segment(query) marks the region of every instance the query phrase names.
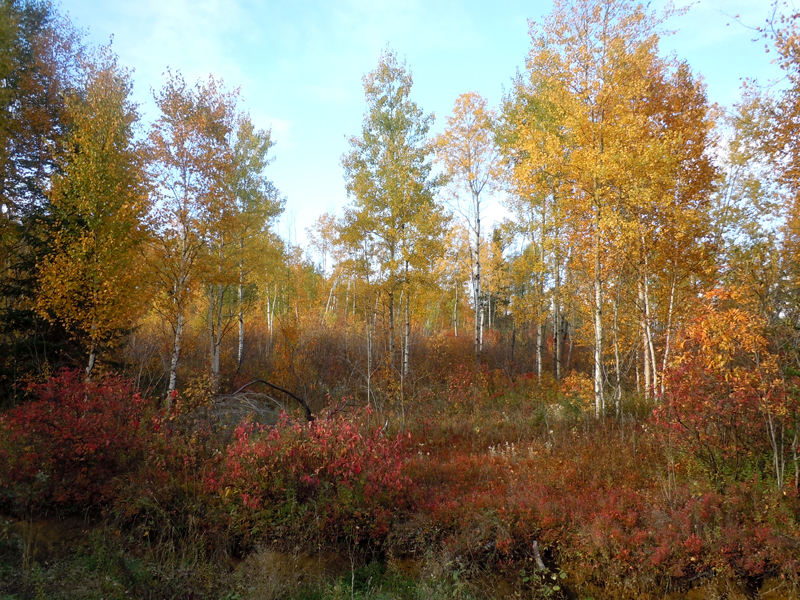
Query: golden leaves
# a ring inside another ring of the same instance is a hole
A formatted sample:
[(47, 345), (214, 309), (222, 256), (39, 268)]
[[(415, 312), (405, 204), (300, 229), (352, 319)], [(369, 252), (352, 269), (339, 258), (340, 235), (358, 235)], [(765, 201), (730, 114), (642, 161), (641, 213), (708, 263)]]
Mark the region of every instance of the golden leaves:
[(51, 214), (50, 239), (51, 253), (36, 267), (40, 290), (35, 307), (43, 317), (61, 322), (84, 346), (95, 348), (98, 344), (111, 341), (120, 330), (126, 329), (143, 310), (147, 299), (138, 288), (142, 272), (138, 249), (147, 237), (143, 220), (148, 206), (141, 156), (133, 141), (132, 125), (138, 117), (128, 100), (130, 81), (126, 72), (117, 68), (113, 57), (106, 51), (101, 51), (90, 61), (86, 59), (83, 90), (68, 97), (67, 104), (72, 121), (68, 142), (68, 150), (59, 175), (54, 176), (49, 199)]

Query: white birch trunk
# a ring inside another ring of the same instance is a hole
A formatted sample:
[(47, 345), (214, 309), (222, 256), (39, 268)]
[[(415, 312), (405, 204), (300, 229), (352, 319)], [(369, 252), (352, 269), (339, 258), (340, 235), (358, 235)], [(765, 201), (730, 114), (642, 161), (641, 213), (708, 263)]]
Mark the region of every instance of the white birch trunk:
[(320, 324), (324, 324), (326, 318), (331, 304), (331, 299), (333, 296), (338, 281), (338, 277), (333, 281), (329, 295), (326, 305), (323, 317)]
[(665, 344), (660, 381), (661, 386), (660, 391), (661, 398), (663, 399), (665, 392), (665, 375), (668, 363), (671, 347), (671, 333), (674, 305), (675, 288), (676, 284), (675, 277), (674, 274), (671, 283), (670, 299), (665, 340)]
[(241, 368), (243, 360), (244, 346), (244, 297), (243, 274), (243, 268), (240, 262), (240, 275), (238, 287), (238, 336), (237, 359), (237, 370)]
[(408, 377), (410, 370), (410, 334), (411, 330), (410, 319), (410, 294), (406, 294), (405, 311), (405, 322), (404, 345), (403, 370), (404, 379)]
[[(651, 313), (649, 295), (649, 286), (647, 280), (647, 272), (645, 272), (644, 287), (645, 324), (646, 337), (647, 343), (647, 352), (649, 352), (649, 358), (651, 363), (650, 367), (652, 379), (652, 394), (655, 398), (658, 388), (658, 372), (656, 356), (654, 348), (653, 338), (651, 324)], [(646, 261), (644, 266), (647, 266)]]
[(641, 356), (644, 384), (644, 394), (645, 398), (650, 398), (653, 390), (651, 383), (651, 364), (649, 358), (649, 354), (645, 305), (643, 284), (640, 277), (637, 283), (637, 291), (639, 304), (641, 340), (642, 352)]
[(536, 352), (537, 372), (537, 376), (541, 379), (543, 372), (542, 356), (543, 338), (543, 334), (544, 328), (540, 318), (536, 330)]
[(455, 298), (453, 314), (454, 337), (457, 338), (458, 336), (458, 311), (457, 313), (458, 305), (458, 284), (455, 287)]
[(176, 389), (177, 381), (177, 369), (181, 352), (183, 328), (184, 326), (184, 317), (182, 311), (176, 315), (176, 326), (174, 331), (173, 348), (170, 365), (168, 392), (166, 402), (167, 406), (167, 410), (171, 409), (173, 393)]
[(605, 412), (603, 389), (604, 385), (602, 360), (603, 356), (603, 332), (602, 309), (602, 290), (599, 222), (595, 226), (599, 229), (595, 232), (594, 249), (594, 275), (593, 279), (594, 291), (594, 335), (595, 339), (594, 356), (594, 384), (595, 406), (595, 417), (600, 418)]
[(473, 190), (473, 198), (475, 214), (475, 269), (474, 284), (475, 318), (475, 333), (476, 365), (479, 361), (482, 350), (483, 332), (483, 320), (481, 284), (481, 226), (479, 196)]

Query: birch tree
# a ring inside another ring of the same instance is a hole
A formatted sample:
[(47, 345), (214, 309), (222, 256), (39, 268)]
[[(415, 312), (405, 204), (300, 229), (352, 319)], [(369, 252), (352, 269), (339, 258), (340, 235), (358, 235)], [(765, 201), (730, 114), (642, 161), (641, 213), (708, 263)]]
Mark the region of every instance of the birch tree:
[(410, 362), (410, 297), (415, 279), (424, 275), (425, 266), (435, 257), (437, 240), (441, 239), (445, 222), (442, 210), (435, 202), (435, 193), (441, 182), (431, 174), (432, 148), (426, 136), (434, 119), (410, 99), (412, 76), (392, 51), (386, 50), (381, 55), (378, 67), (363, 78), (367, 107), (360, 136), (349, 137), (350, 151), (342, 157), (347, 192), (352, 202), (345, 215), (344, 235), (353, 247), (370, 247), (370, 262), (386, 296), (389, 319), (389, 361), (392, 368), (397, 368), (395, 331), (399, 296), (403, 296), (405, 303), (402, 308), (405, 319), (402, 374), (407, 376)]
[(233, 163), (231, 172), (230, 191), (234, 201), (237, 219), (235, 235), (238, 239), (238, 246), (235, 250), (237, 260), (238, 282), (237, 295), (238, 325), (237, 368), (241, 368), (244, 354), (244, 329), (245, 287), (252, 278), (255, 270), (267, 268), (267, 260), (261, 260), (269, 255), (269, 248), (273, 242), (270, 229), (275, 219), (283, 212), (285, 201), (276, 187), (267, 177), (264, 171), (273, 160), (268, 153), (275, 144), (272, 139), (271, 130), (257, 130), (247, 113), (240, 113), (237, 118), (236, 135), (233, 147)]
[(644, 353), (652, 370), (656, 364), (652, 325), (654, 314), (649, 287), (657, 270), (652, 267), (661, 246), (652, 242), (653, 237), (677, 235), (668, 225), (673, 219), (695, 218), (700, 227), (684, 239), (694, 241), (703, 229), (702, 205), (707, 199), (711, 178), (706, 152), (709, 123), (703, 92), (687, 70), (658, 55), (659, 27), (675, 10), (656, 15), (627, 0), (560, 0), (542, 25), (531, 24), (532, 45), (524, 75), (516, 81), (510, 104), (523, 132), (515, 137), (508, 158), (517, 187), (529, 198), (564, 198), (562, 206), (576, 266), (582, 262), (591, 293), (588, 300), (593, 332), (595, 415), (604, 414), (606, 376), (604, 368), (605, 339), (610, 283), (629, 259), (634, 234), (638, 242)]
[(208, 243), (213, 235), (214, 226), (229, 215), (225, 210), (232, 154), (227, 139), (231, 132), (234, 95), (224, 92), (213, 77), (190, 88), (179, 73), (169, 72), (165, 86), (154, 95), (161, 114), (154, 124), (149, 137), (152, 175), (155, 183), (156, 202), (152, 217), (156, 236), (151, 257), (161, 297), (160, 309), (172, 328), (173, 340), (169, 370), (168, 401), (177, 386), (177, 375), (187, 314), (203, 270), (208, 268)]
[[(470, 245), (469, 250), (475, 319), (474, 337), (475, 341), (475, 357), (478, 362), (482, 349), (483, 306), (482, 285), (482, 246), (483, 238), (481, 218), (487, 202), (486, 194), (493, 192), (499, 173), (500, 156), (494, 138), (493, 130), (497, 116), (494, 110), (487, 107), (487, 101), (475, 92), (463, 94), (456, 100), (452, 115), (447, 118), (447, 128), (435, 139), (437, 156), (454, 188), (456, 210), (464, 220), (470, 232)], [(468, 198), (463, 200), (462, 194), (466, 194)]]
[(87, 352), (86, 379), (91, 376), (99, 347), (110, 343), (133, 324), (146, 306), (147, 297), (144, 289), (141, 250), (147, 234), (144, 222), (148, 204), (141, 153), (134, 141), (134, 127), (138, 118), (135, 108), (129, 98), (132, 84), (128, 72), (118, 67), (114, 56), (104, 49), (94, 62), (86, 65), (86, 77), (82, 91), (67, 96), (67, 106), (72, 122), (61, 172), (53, 178), (49, 198), (51, 252), (37, 265), (39, 288), (37, 307), (44, 317), (59, 320)]

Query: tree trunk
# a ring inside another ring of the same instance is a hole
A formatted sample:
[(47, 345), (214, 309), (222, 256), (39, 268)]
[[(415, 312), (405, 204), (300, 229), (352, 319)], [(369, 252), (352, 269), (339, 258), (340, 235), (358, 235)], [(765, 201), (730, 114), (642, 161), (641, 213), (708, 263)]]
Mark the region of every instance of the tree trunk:
[(554, 274), (553, 307), (554, 311), (553, 320), (554, 341), (553, 342), (553, 371), (556, 381), (560, 381), (562, 374), (562, 359), (563, 349), (562, 328), (561, 305), (561, 274), (559, 236), (559, 220), (557, 196), (554, 192), (552, 196), (553, 202), (554, 248), (553, 246)]
[(243, 360), (244, 344), (244, 288), (243, 284), (244, 280), (244, 275), (242, 263), (240, 261), (240, 268), (238, 290), (238, 332), (237, 365), (237, 371), (241, 368)]
[(545, 339), (544, 338), (546, 317), (547, 311), (543, 308), (545, 296), (545, 267), (546, 255), (545, 248), (546, 226), (546, 200), (542, 201), (539, 253), (540, 266), (539, 267), (537, 291), (538, 295), (537, 322), (537, 374), (540, 379), (543, 373), (543, 360)]
[(90, 347), (88, 358), (88, 362), (87, 366), (85, 370), (85, 381), (88, 383), (91, 379), (91, 374), (96, 362), (96, 343), (92, 340)]
[(173, 395), (176, 390), (177, 378), (177, 368), (180, 357), (182, 341), (182, 336), (184, 324), (184, 319), (182, 311), (179, 311), (176, 318), (176, 324), (174, 332), (173, 349), (170, 366), (168, 392), (166, 402), (168, 411), (171, 408)]
[(514, 319), (512, 314), (512, 331), (510, 349), (510, 365), (513, 366), (514, 362), (515, 355), (516, 335), (516, 319)]
[(334, 279), (332, 284), (328, 299), (326, 303), (325, 311), (321, 322), (323, 325), (331, 304), (331, 300), (334, 294), (334, 292), (338, 282), (338, 277)]
[(347, 321), (349, 306), (350, 291), (351, 283), (351, 278), (348, 278), (347, 286), (346, 290), (344, 308), (344, 312), (345, 322)]
[(484, 338), (485, 324), (487, 313), (486, 308), (482, 303), (481, 308), (481, 317), (479, 337), (480, 349), (483, 353)]
[(785, 429), (782, 423), (776, 424), (772, 412), (767, 405), (763, 408), (766, 428), (772, 451), (773, 459), (773, 467), (776, 477), (776, 491), (780, 492), (784, 486), (785, 466), (785, 457), (784, 453), (785, 445)]
[(405, 321), (404, 344), (403, 371), (404, 378), (408, 377), (410, 370), (410, 334), (411, 330), (410, 321), (410, 294), (406, 294), (405, 311)]
[(645, 398), (651, 397), (652, 392), (651, 375), (648, 344), (646, 316), (644, 297), (644, 290), (641, 277), (637, 283), (637, 288), (639, 303), (640, 321), (640, 325), (642, 344), (642, 361), (644, 384), (644, 394)]
[(658, 386), (658, 372), (656, 356), (655, 352), (651, 324), (651, 313), (649, 295), (649, 285), (647, 279), (647, 260), (645, 257), (644, 297), (645, 319), (647, 346), (646, 350), (649, 352), (649, 357), (651, 364), (652, 386), (652, 394), (654, 398), (657, 394)]
[(544, 331), (544, 326), (541, 321), (541, 316), (537, 325), (536, 334), (536, 352), (537, 376), (541, 379), (543, 372), (543, 362), (542, 355), (543, 357)]
[(571, 358), (573, 347), (573, 339), (570, 328), (569, 321), (564, 323), (565, 332), (565, 336), (569, 335), (569, 343), (566, 364), (565, 362), (565, 367), (569, 370), (571, 363)]
[(640, 360), (639, 351), (637, 348), (636, 353), (635, 365), (636, 379), (636, 387), (637, 395), (640, 395), (642, 393), (641, 386)]
[(371, 310), (371, 305), (368, 300), (366, 307), (367, 348), (367, 407), (371, 406), (371, 384), (373, 341), (373, 332), (374, 316)]
[(458, 284), (455, 287), (455, 298), (453, 314), (454, 336), (456, 339), (458, 336), (458, 311), (457, 313), (458, 305)]
[(176, 391), (177, 383), (177, 372), (182, 346), (182, 338), (185, 320), (184, 312), (188, 294), (187, 285), (190, 277), (189, 273), (193, 260), (193, 256), (186, 239), (186, 230), (184, 229), (181, 239), (181, 259), (177, 277), (173, 281), (172, 287), (173, 297), (172, 297), (176, 318), (174, 331), (173, 350), (170, 365), (168, 392), (166, 400), (167, 410), (171, 409), (173, 396)]
[(665, 377), (671, 346), (671, 331), (674, 306), (675, 285), (676, 286), (675, 276), (673, 275), (671, 285), (669, 309), (668, 313), (664, 352), (660, 382), (661, 387), (660, 392), (661, 399), (663, 399), (665, 391)]
[(603, 333), (602, 310), (602, 290), (600, 244), (599, 215), (598, 216), (594, 244), (594, 276), (593, 280), (594, 290), (594, 335), (595, 339), (594, 356), (594, 380), (595, 414), (596, 418), (600, 418), (604, 413), (604, 396), (603, 391), (604, 383), (602, 358), (603, 360)]
[(214, 284), (209, 285), (208, 322), (208, 328), (210, 355), (211, 383), (212, 392), (216, 386), (215, 384), (217, 377), (218, 368), (215, 359), (215, 352), (214, 317), (215, 293)]
[(475, 265), (474, 288), (475, 312), (475, 354), (476, 366), (479, 362), (482, 350), (483, 328), (483, 319), (481, 285), (481, 226), (479, 196), (473, 192), (473, 199), (475, 211)]
[(553, 316), (553, 373), (556, 381), (561, 381), (561, 361), (563, 349), (561, 314), (560, 299), (560, 275), (557, 257), (556, 259)]
[(210, 292), (209, 305), (209, 329), (211, 357), (211, 389), (213, 393), (217, 393), (220, 387), (221, 365), (222, 316), (222, 306), (224, 294), (224, 286), (221, 284), (211, 284), (209, 287)]
[(394, 291), (389, 291), (388, 295), (389, 325), (389, 343), (390, 365), (393, 371), (395, 367), (395, 326), (394, 303)]

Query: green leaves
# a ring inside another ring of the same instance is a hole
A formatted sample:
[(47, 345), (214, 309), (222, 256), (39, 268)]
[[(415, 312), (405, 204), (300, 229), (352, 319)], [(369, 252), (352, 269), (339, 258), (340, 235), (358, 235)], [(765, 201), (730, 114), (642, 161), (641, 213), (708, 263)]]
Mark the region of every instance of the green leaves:
[[(405, 312), (408, 325), (413, 280), (419, 281), (426, 276), (436, 256), (441, 254), (441, 241), (446, 221), (443, 211), (435, 202), (434, 195), (442, 181), (430, 174), (432, 149), (426, 137), (434, 115), (424, 115), (421, 108), (409, 98), (413, 78), (403, 63), (399, 63), (395, 54), (387, 50), (382, 53), (378, 67), (363, 78), (368, 111), (365, 115), (361, 136), (348, 139), (352, 150), (342, 157), (348, 195), (354, 204), (346, 211), (342, 239), (355, 255), (363, 251), (362, 269), (366, 270), (368, 282), (374, 274), (388, 296), (390, 328), (390, 358), (394, 362), (394, 309), (396, 293), (405, 293)], [(406, 335), (404, 371), (408, 369), (408, 342), (409, 328), (407, 324)]]
[(354, 204), (346, 212), (343, 236), (354, 249), (369, 245), (372, 256), (371, 267), (392, 291), (399, 285), (398, 272), (402, 269), (411, 270), (424, 268), (436, 253), (436, 244), (443, 232), (444, 214), (433, 199), (441, 181), (431, 175), (432, 148), (426, 137), (434, 116), (424, 114), (421, 108), (409, 98), (412, 81), (411, 75), (392, 52), (384, 50), (377, 68), (363, 78), (368, 111), (365, 116), (361, 136), (348, 139), (352, 150), (342, 157), (347, 191)]

